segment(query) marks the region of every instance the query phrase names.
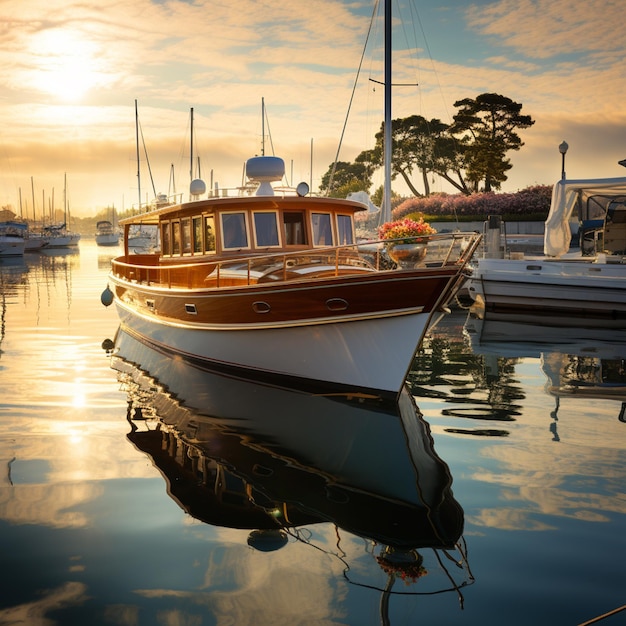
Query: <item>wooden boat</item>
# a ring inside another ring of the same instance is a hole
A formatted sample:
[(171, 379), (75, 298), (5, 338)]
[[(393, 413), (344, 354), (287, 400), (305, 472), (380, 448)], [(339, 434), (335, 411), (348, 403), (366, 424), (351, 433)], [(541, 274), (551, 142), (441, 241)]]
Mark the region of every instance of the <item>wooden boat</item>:
[[(260, 182), (258, 195), (194, 200), (119, 220), (124, 229), (125, 253), (113, 260), (108, 282), (123, 327), (149, 344), (204, 361), (217, 369), (256, 376), (290, 378), (293, 384), (314, 383), (345, 385), (396, 394), (400, 391), (415, 352), (428, 327), (446, 310), (446, 306), (466, 277), (466, 266), (480, 238), (475, 233), (432, 234), (424, 261), (398, 268), (387, 258), (385, 242), (356, 243), (353, 215), (366, 207), (354, 201), (297, 195), (273, 195), (268, 179), (280, 178), (277, 168), (285, 167), (277, 157), (256, 157), (248, 162), (248, 175)], [(152, 254), (132, 254), (127, 242), (132, 227), (151, 225), (160, 232), (161, 250)], [(263, 170), (269, 164), (272, 174)]]
[[(503, 313), (565, 317), (580, 326), (591, 325), (626, 327), (626, 178), (562, 180), (554, 185), (550, 212), (545, 224), (544, 245), (544, 256), (514, 255), (520, 258), (508, 258), (491, 250), (485, 257), (479, 259), (470, 281), (469, 292), (484, 310), (486, 316)], [(486, 242), (492, 240), (489, 230), (498, 232), (497, 228), (487, 229)], [(570, 223), (573, 219), (579, 224), (573, 233)]]
[[(344, 386), (395, 395), (400, 392), (414, 354), (428, 328), (447, 310), (447, 304), (467, 277), (466, 267), (481, 237), (475, 233), (433, 234), (424, 242), (415, 241), (418, 256), (397, 266), (387, 255), (392, 242), (372, 241), (367, 244), (356, 242), (354, 214), (368, 208), (358, 201), (310, 196), (307, 183), (301, 183), (294, 193), (276, 193), (272, 185), (283, 179), (285, 167), (281, 158), (263, 155), (247, 161), (246, 173), (255, 194), (232, 197), (204, 197), (206, 187), (199, 178), (191, 181), (189, 202), (170, 204), (119, 221), (124, 230), (124, 254), (113, 260), (108, 286), (101, 298), (104, 304), (115, 302), (123, 328), (152, 346), (199, 360), (216, 369), (259, 378), (279, 377), (293, 386)], [(390, 215), (391, 141), (391, 2), (385, 5), (386, 56), (385, 63), (385, 178), (382, 215)], [(134, 229), (154, 227), (160, 243), (158, 252), (132, 255), (128, 241)]]

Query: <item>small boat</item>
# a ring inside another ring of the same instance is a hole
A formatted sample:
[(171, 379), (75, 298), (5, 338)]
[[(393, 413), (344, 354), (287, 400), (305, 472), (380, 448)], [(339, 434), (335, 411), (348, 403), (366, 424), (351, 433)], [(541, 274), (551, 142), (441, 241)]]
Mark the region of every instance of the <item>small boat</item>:
[(120, 239), (120, 233), (115, 228), (112, 222), (107, 220), (99, 220), (96, 225), (96, 230), (95, 239), (98, 246), (118, 246)]
[(44, 235), (47, 240), (47, 244), (45, 247), (48, 249), (67, 248), (78, 247), (81, 236), (79, 233), (72, 232), (66, 229), (66, 223), (49, 226), (43, 228)]
[(0, 258), (9, 257), (23, 256), (26, 244), (25, 236), (27, 229), (25, 223), (12, 220), (0, 222)]
[(25, 252), (39, 252), (48, 245), (49, 241), (48, 237), (42, 232), (37, 232), (29, 229), (26, 231), (25, 242)]
[(69, 207), (67, 199), (67, 178), (65, 175), (64, 190), (64, 223), (44, 227), (43, 232), (48, 241), (46, 249), (55, 249), (76, 248), (79, 244), (81, 236), (79, 233), (73, 232), (67, 229), (67, 225), (69, 213)]
[(148, 253), (156, 249), (156, 234), (154, 228), (140, 227), (130, 229), (126, 238), (127, 245), (129, 252), (137, 254)]
[[(537, 314), (567, 318), (580, 326), (591, 325), (626, 327), (626, 178), (561, 180), (554, 185), (550, 211), (545, 224), (543, 256), (528, 256), (518, 253), (507, 258), (488, 243), (499, 240), (500, 225), (494, 222), (486, 232), (488, 255), (478, 260), (469, 285), (469, 293), (484, 311), (486, 316), (509, 313), (519, 316)], [(573, 219), (577, 224), (573, 230), (570, 224)]]

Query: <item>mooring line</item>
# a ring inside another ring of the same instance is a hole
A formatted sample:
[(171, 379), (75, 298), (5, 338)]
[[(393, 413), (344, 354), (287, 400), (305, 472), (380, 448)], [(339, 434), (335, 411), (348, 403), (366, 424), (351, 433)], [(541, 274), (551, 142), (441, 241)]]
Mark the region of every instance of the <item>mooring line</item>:
[(594, 618), (590, 620), (580, 624), (577, 626), (587, 626), (599, 622), (599, 621), (616, 614), (626, 609), (626, 604), (620, 607), (609, 612)]

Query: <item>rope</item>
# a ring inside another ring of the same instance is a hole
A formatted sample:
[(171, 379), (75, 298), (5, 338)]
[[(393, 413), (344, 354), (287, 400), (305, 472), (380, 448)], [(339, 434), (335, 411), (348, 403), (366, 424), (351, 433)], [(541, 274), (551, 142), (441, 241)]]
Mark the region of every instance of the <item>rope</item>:
[(606, 618), (616, 614), (626, 609), (626, 604), (620, 607), (602, 615), (596, 617), (590, 620), (580, 624), (577, 626), (587, 626), (598, 622)]

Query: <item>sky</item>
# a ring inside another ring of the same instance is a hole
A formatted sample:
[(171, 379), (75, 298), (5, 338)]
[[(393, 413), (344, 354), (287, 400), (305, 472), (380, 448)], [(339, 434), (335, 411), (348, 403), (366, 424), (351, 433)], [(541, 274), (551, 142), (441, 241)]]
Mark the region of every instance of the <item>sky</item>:
[[(245, 159), (263, 152), (284, 158), (289, 183), (308, 182), (315, 189), (335, 158), (351, 162), (361, 151), (372, 148), (383, 116), (382, 24), (377, 20), (368, 35), (375, 0), (104, 0), (0, 0), (0, 206), (10, 206), (27, 218), (68, 205), (71, 215), (91, 216), (109, 206), (123, 211), (160, 193), (187, 193), (192, 169), (210, 185), (233, 189), (242, 184)], [(617, 161), (626, 158), (626, 39), (612, 25), (623, 25), (623, 0), (480, 0), (474, 3), (457, 0), (394, 0), (393, 118), (420, 115), (452, 123), (456, 101), (490, 91), (519, 102), (536, 123), (519, 133), (525, 146), (509, 155), (513, 166), (501, 191), (511, 192), (536, 184), (552, 184), (561, 177), (560, 142), (569, 143), (564, 167), (569, 178), (626, 176)], [(140, 162), (137, 166), (136, 120), (140, 129)], [(433, 191), (453, 191), (437, 179)], [(194, 135), (192, 156), (190, 125), (192, 107)], [(265, 125), (260, 113), (265, 102)]]

